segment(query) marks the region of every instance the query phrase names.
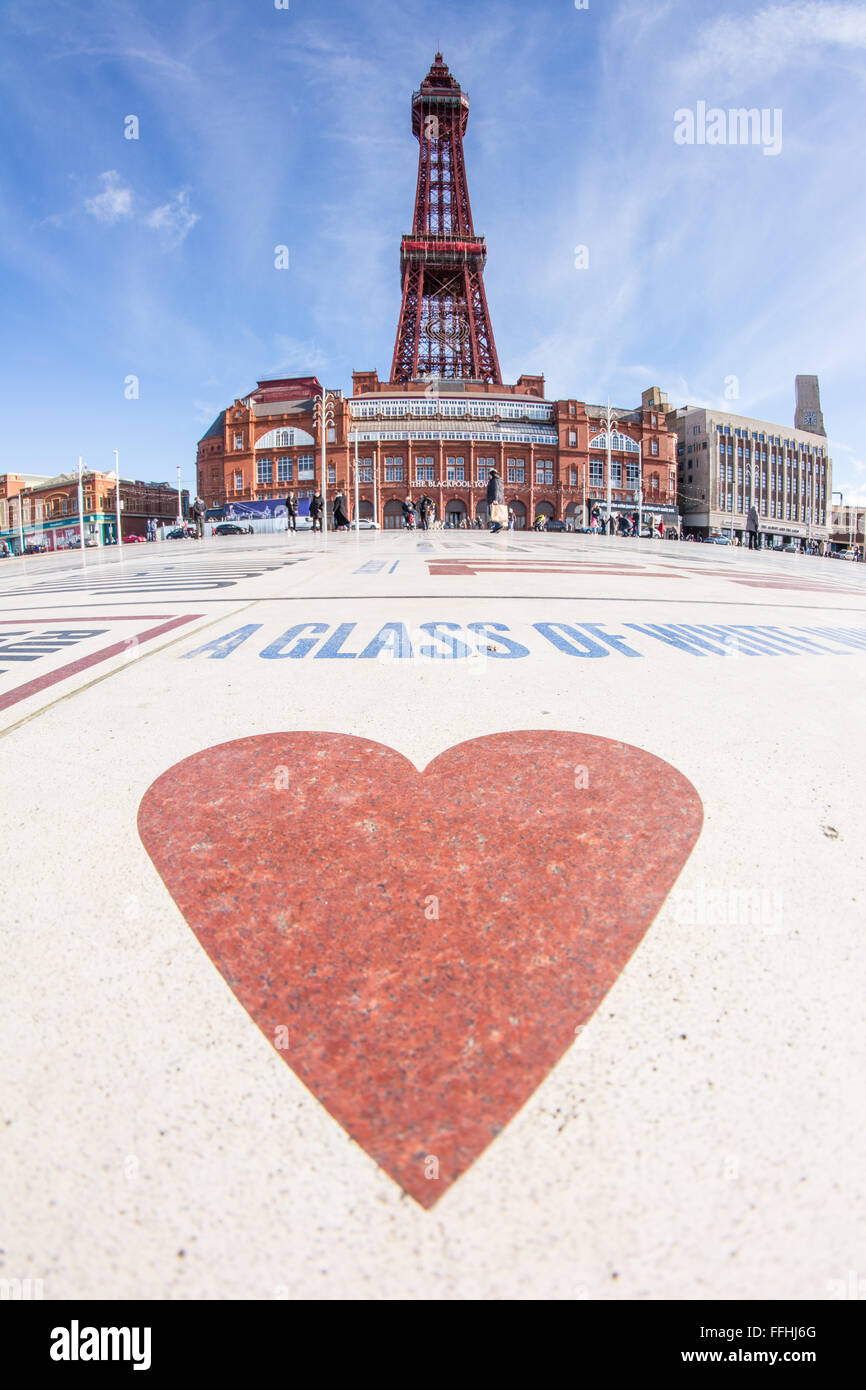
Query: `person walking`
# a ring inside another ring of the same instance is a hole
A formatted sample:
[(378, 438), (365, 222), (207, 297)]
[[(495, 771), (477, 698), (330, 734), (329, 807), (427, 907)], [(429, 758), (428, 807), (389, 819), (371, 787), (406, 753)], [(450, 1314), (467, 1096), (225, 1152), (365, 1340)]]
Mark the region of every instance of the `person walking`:
[(486, 490), (486, 500), (491, 523), (491, 532), (496, 533), (502, 531), (504, 522), (507, 521), (507, 513), (505, 509), (504, 486), (502, 479), (495, 466), (491, 468)]
[(760, 549), (759, 526), (758, 512), (753, 503), (749, 509), (747, 517), (746, 529), (749, 549)]
[(296, 526), (297, 509), (292, 495), (288, 495), (286, 499), (287, 523), (287, 532), (290, 528), (293, 532), (297, 530)]
[(415, 505), (408, 495), (401, 505), (405, 529), (415, 529), (416, 521)]
[(335, 495), (333, 507), (333, 517), (335, 528), (339, 530), (349, 529), (350, 523), (345, 496), (341, 488)]
[(322, 532), (322, 513), (324, 509), (324, 499), (321, 492), (316, 492), (310, 499), (309, 513), (312, 519), (312, 530)]
[(196, 539), (204, 539), (204, 523), (206, 508), (202, 499), (197, 495), (193, 504), (192, 511), (195, 524)]

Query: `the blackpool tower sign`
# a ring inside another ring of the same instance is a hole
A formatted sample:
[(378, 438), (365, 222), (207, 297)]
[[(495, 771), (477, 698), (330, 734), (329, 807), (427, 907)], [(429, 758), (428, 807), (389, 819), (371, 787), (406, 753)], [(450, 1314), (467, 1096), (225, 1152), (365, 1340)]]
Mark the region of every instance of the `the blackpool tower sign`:
[(432, 377), (502, 383), (483, 282), (486, 249), (483, 237), (474, 233), (464, 160), (463, 137), (468, 119), (469, 101), (438, 52), (433, 65), (412, 100), (412, 129), (419, 142), (419, 164), (412, 233), (401, 238), (402, 303), (391, 374), (392, 381), (407, 382)]

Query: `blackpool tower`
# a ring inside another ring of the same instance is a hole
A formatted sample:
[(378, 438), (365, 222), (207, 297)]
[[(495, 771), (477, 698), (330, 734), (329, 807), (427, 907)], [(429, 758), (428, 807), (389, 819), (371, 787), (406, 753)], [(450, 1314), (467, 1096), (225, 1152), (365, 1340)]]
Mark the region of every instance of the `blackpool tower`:
[(412, 129), (419, 142), (419, 163), (412, 232), (401, 240), (402, 301), (390, 380), (403, 383), (429, 377), (502, 383), (483, 282), (486, 249), (483, 237), (474, 233), (464, 160), (463, 137), (468, 121), (469, 99), (437, 52), (433, 66), (412, 99)]

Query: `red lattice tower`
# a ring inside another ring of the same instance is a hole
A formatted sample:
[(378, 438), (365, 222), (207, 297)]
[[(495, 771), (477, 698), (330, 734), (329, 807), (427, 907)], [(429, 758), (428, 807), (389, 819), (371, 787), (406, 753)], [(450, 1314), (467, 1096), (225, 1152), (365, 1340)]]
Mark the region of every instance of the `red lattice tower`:
[(469, 100), (437, 52), (434, 63), (412, 100), (412, 129), (420, 144), (413, 231), (401, 240), (402, 302), (390, 380), (408, 383), (426, 376), (502, 383), (483, 282), (486, 249), (483, 237), (474, 233), (464, 160), (463, 137), (468, 121)]

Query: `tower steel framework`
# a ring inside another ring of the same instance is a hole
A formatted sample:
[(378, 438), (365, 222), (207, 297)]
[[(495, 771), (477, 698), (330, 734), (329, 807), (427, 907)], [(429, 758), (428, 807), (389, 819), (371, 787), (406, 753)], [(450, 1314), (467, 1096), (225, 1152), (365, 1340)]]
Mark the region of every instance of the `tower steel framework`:
[(392, 381), (406, 382), (432, 377), (502, 383), (483, 282), (486, 249), (483, 237), (474, 233), (464, 159), (463, 137), (468, 121), (469, 99), (437, 52), (432, 68), (412, 98), (412, 131), (419, 141), (419, 162), (412, 234), (403, 236), (401, 243), (402, 302), (391, 372)]

